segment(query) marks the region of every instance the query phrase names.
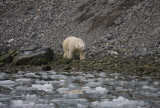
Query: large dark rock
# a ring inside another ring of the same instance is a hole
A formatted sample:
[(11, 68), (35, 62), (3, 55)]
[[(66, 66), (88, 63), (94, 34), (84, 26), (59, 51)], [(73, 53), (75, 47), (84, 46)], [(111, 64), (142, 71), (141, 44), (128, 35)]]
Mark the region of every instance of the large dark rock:
[(13, 64), (18, 65), (37, 65), (46, 64), (51, 60), (53, 56), (53, 51), (49, 48), (44, 49), (46, 48), (38, 48), (40, 49), (36, 49), (23, 51), (16, 56), (13, 61)]

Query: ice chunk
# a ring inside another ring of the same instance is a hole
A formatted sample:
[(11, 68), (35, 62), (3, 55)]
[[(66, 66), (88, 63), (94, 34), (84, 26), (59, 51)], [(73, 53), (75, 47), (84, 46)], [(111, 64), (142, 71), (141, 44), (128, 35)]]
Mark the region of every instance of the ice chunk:
[(158, 82), (153, 82), (153, 85), (158, 85), (160, 83)]
[(103, 94), (108, 92), (109, 91), (105, 89), (107, 88), (97, 87), (94, 89), (91, 88), (87, 86), (88, 87), (83, 87), (82, 90), (83, 90), (87, 93), (94, 93)]
[(74, 93), (67, 93), (62, 96), (65, 98), (74, 99), (78, 99), (80, 94)]
[(97, 101), (93, 102), (91, 104), (92, 107), (96, 107), (97, 108), (99, 106), (99, 102)]
[(30, 79), (23, 78), (19, 79), (14, 80), (18, 83), (32, 83), (33, 81), (33, 79)]
[(43, 84), (45, 85), (32, 84), (33, 89), (34, 88), (37, 88), (39, 90), (43, 90), (49, 92), (53, 91), (53, 87), (52, 84)]
[(144, 81), (142, 81), (138, 83), (141, 85), (146, 86), (148, 85), (148, 82)]
[(11, 102), (12, 108), (18, 108), (16, 107), (21, 108), (21, 107), (24, 108), (39, 108), (37, 107), (44, 108), (52, 108), (50, 107), (54, 108), (54, 104), (50, 103), (51, 104), (37, 104), (34, 102), (27, 101), (23, 100), (25, 101), (21, 100), (12, 100)]
[(126, 107), (130, 106), (132, 108), (138, 106), (136, 107), (141, 106), (145, 105), (142, 103), (144, 102), (140, 102), (132, 100), (124, 99), (126, 98), (119, 96), (121, 97), (116, 98), (118, 99), (114, 99), (111, 101), (106, 100), (101, 102), (100, 102), (98, 106), (101, 108), (112, 107), (116, 107), (114, 108), (119, 107)]
[(0, 80), (4, 80), (6, 76), (6, 73), (0, 73)]
[(9, 80), (2, 80), (4, 81), (0, 81), (0, 86), (3, 86), (1, 85), (6, 86), (12, 86), (16, 85), (15, 81)]
[(92, 74), (88, 74), (84, 76), (87, 78), (94, 78), (94, 75)]
[(32, 77), (37, 78), (41, 76), (39, 76), (34, 73), (27, 73), (23, 76), (30, 77)]
[(105, 93), (109, 91), (105, 89), (107, 88), (97, 87), (96, 86), (95, 91), (100, 94), (104, 94)]
[(102, 83), (100, 82), (90, 82), (85, 85), (91, 87), (96, 87), (102, 85)]
[(57, 81), (47, 81), (41, 80), (37, 80), (36, 79), (35, 84), (49, 84), (47, 83), (53, 84), (57, 84), (59, 82)]
[(68, 78), (64, 75), (51, 75), (50, 78), (56, 80), (64, 80)]
[(13, 106), (17, 107), (20, 106), (27, 106), (27, 104), (24, 104), (22, 100), (13, 100), (11, 101), (12, 105)]
[(52, 70), (47, 72), (50, 74), (54, 74), (52, 75), (56, 74), (56, 72)]
[(153, 87), (147, 86), (143, 86), (142, 89), (153, 91), (157, 91), (158, 89)]
[(14, 89), (19, 91), (20, 90), (24, 91), (37, 90), (37, 88), (29, 87), (22, 86), (18, 86)]
[(60, 88), (56, 90), (60, 93), (66, 93), (64, 92), (69, 91), (69, 88)]
[(83, 90), (87, 93), (95, 93), (95, 91), (91, 88), (87, 86), (85, 87), (83, 87), (82, 90)]
[(103, 72), (98, 75), (101, 77), (106, 77), (106, 73)]
[(45, 75), (41, 75), (41, 78), (43, 79), (47, 79), (51, 76), (49, 75), (43, 74)]
[(7, 105), (6, 105), (1, 102), (0, 103), (0, 108), (7, 108)]
[(81, 104), (77, 104), (77, 107), (80, 108), (87, 108), (87, 106)]
[(37, 99), (37, 97), (34, 93), (33, 95), (27, 94), (26, 96), (26, 100), (32, 100)]

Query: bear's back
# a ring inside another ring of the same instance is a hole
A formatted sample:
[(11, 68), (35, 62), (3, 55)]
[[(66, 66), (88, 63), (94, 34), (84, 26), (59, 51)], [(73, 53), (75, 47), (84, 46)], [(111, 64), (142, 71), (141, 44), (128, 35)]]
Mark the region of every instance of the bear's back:
[(76, 39), (76, 37), (71, 36), (69, 37), (68, 37), (64, 40), (62, 45), (63, 49), (68, 49), (71, 42), (72, 43), (71, 41), (77, 40)]

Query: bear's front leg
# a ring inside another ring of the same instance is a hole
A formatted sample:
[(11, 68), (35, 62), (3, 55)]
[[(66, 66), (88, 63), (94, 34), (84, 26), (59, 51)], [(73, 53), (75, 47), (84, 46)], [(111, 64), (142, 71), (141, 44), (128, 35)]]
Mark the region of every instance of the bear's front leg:
[(80, 52), (80, 60), (84, 60), (85, 59), (85, 55), (84, 52)]
[(72, 52), (70, 50), (69, 53), (68, 57), (70, 60), (73, 56)]

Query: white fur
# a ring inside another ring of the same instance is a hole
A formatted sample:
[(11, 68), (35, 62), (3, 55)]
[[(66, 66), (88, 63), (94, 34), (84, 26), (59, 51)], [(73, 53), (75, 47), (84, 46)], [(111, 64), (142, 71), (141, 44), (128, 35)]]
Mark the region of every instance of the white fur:
[(80, 53), (80, 60), (81, 60), (85, 59), (85, 55), (83, 51), (85, 47), (85, 45), (83, 41), (82, 40), (82, 39), (74, 37), (71, 36), (71, 37), (66, 38), (63, 42), (62, 46), (64, 51), (64, 53), (63, 57), (65, 58), (69, 58), (69, 59), (73, 58), (74, 54), (79, 53)]

